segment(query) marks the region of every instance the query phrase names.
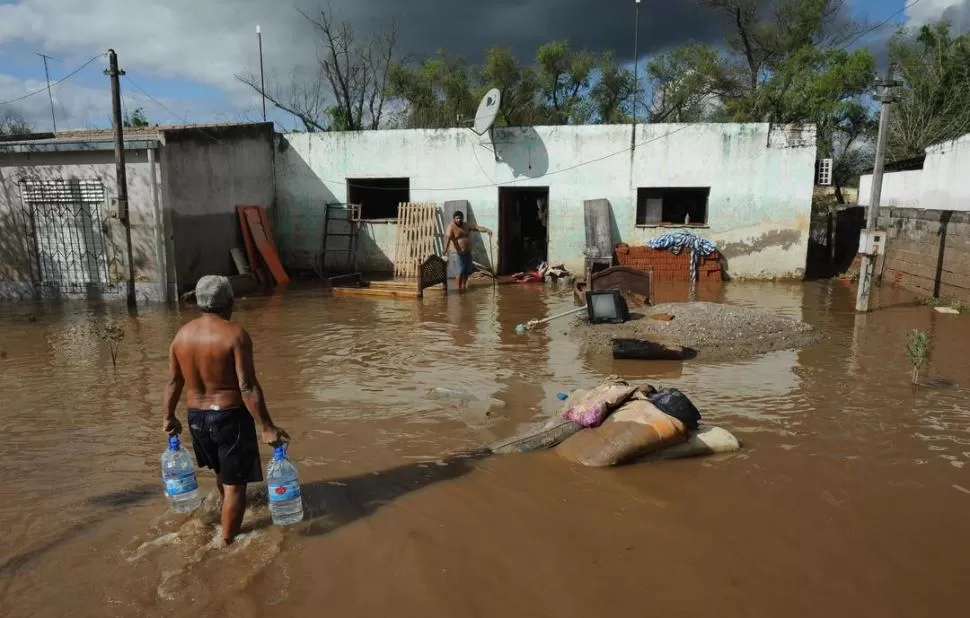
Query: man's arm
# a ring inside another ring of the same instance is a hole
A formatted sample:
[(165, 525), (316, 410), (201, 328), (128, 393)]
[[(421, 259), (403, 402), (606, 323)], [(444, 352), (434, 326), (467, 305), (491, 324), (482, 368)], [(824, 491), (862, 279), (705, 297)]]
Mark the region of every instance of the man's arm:
[(450, 246), (454, 240), (453, 224), (449, 224), (446, 229), (445, 234), (445, 244), (443, 250), (443, 254), (447, 257)]
[(255, 372), (252, 340), (247, 332), (243, 331), (234, 348), (234, 355), (237, 377), (242, 397), (247, 409), (261, 429), (264, 443), (274, 444), (288, 438), (287, 433), (275, 426), (268, 412), (260, 385)]
[(167, 433), (181, 433), (181, 426), (175, 415), (177, 406), (181, 396), (185, 381), (181, 368), (175, 353), (175, 345), (173, 341), (169, 351), (169, 364), (168, 375), (163, 402), (163, 406), (165, 413), (163, 428)]
[(483, 226), (469, 226), (469, 230), (490, 235), (493, 234), (491, 230)]

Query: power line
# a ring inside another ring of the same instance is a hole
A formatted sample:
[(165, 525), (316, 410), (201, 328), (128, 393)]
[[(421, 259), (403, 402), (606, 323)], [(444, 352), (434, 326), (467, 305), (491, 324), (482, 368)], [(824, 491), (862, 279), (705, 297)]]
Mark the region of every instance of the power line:
[(29, 93), (17, 98), (0, 102), (0, 105), (7, 105), (21, 101), (38, 94), (48, 91), (48, 89), (58, 85), (74, 76), (89, 65), (95, 61), (106, 56), (107, 55), (103, 53), (95, 56), (64, 77), (56, 81), (45, 87)]
[(896, 11), (874, 26), (871, 27), (856, 35), (843, 44), (843, 48), (846, 48), (852, 45), (868, 35), (879, 30), (891, 22), (893, 19), (921, 2), (923, 0), (913, 0), (900, 9)]

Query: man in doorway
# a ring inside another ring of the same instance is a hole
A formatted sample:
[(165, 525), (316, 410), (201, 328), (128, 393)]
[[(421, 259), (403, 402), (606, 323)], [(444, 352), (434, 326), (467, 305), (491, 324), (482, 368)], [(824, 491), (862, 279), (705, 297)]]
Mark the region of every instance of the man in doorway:
[(459, 291), (465, 291), (467, 284), (467, 280), (474, 270), (474, 265), (472, 260), (470, 232), (479, 232), (491, 236), (492, 232), (483, 226), (477, 226), (465, 223), (462, 211), (454, 211), (452, 221), (446, 228), (444, 253), (447, 260), (450, 245), (454, 244), (456, 252), (458, 265), (458, 272), (457, 283)]
[(189, 427), (198, 466), (211, 468), (216, 474), (217, 486), (223, 499), (221, 519), (223, 542), (230, 545), (240, 530), (246, 505), (246, 488), (248, 483), (263, 481), (256, 428), (258, 423), (262, 442), (273, 446), (289, 440), (287, 433), (274, 425), (268, 412), (254, 366), (252, 339), (244, 329), (230, 322), (233, 306), (233, 291), (228, 278), (219, 276), (205, 276), (198, 281), (195, 292), (196, 301), (202, 312), (201, 316), (183, 326), (176, 335), (170, 347), (168, 380), (163, 403), (165, 415), (163, 429), (168, 434), (181, 434), (182, 427), (174, 412), (185, 389)]

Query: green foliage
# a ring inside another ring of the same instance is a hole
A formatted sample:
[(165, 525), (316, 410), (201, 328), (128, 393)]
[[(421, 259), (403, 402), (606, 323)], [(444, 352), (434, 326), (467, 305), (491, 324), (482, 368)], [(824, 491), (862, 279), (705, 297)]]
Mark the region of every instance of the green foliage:
[(122, 325), (111, 319), (107, 319), (93, 323), (92, 330), (96, 335), (108, 349), (111, 356), (112, 364), (116, 368), (117, 355), (126, 333)]
[(136, 128), (149, 126), (149, 122), (144, 112), (143, 108), (139, 107), (129, 113), (126, 112), (123, 121), (123, 126), (126, 128)]
[(927, 146), (955, 138), (970, 132), (970, 33), (954, 36), (949, 22), (944, 20), (932, 25), (924, 26), (917, 31), (909, 29), (899, 31), (890, 42), (890, 59), (899, 66), (899, 76), (904, 85), (900, 93), (900, 101), (893, 110), (889, 149), (890, 159), (901, 159), (921, 155)]
[(912, 380), (914, 385), (918, 384), (919, 380), (919, 372), (927, 360), (929, 355), (929, 349), (932, 339), (928, 332), (918, 329), (914, 329), (911, 333), (906, 348), (907, 355), (913, 367), (912, 374)]
[(18, 113), (12, 112), (7, 112), (2, 116), (0, 116), (0, 137), (5, 136), (9, 136), (28, 135), (33, 132), (33, 127), (29, 124), (25, 118)]

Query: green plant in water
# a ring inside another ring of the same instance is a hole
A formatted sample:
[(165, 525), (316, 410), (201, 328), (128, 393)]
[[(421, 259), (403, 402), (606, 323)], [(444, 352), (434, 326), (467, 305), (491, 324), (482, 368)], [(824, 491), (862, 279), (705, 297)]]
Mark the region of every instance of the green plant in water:
[(919, 304), (923, 306), (934, 307), (942, 306), (944, 303), (941, 299), (934, 297), (925, 297), (920, 300)]
[(915, 329), (911, 332), (907, 346), (907, 354), (913, 367), (912, 374), (912, 380), (914, 385), (918, 384), (920, 371), (928, 358), (931, 341), (931, 337), (927, 331)]
[(113, 367), (116, 368), (116, 362), (119, 349), (121, 344), (125, 337), (125, 332), (123, 328), (111, 319), (95, 324), (93, 328), (95, 333), (107, 347), (110, 353)]

